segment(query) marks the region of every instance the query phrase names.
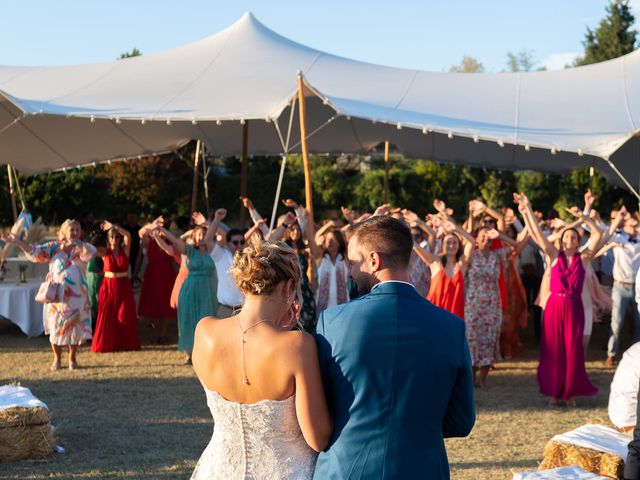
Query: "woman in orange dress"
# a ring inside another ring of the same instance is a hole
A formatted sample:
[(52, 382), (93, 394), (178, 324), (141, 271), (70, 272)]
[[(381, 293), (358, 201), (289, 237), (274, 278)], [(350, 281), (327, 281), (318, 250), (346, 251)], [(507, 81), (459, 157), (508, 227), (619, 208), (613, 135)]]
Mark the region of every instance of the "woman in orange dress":
[[(444, 223), (446, 233), (442, 242), (442, 251), (440, 256), (432, 254), (414, 243), (414, 251), (429, 265), (431, 272), (431, 284), (427, 299), (435, 305), (448, 311), (464, 319), (464, 280), (471, 256), (474, 242), (472, 236), (447, 219)], [(438, 222), (444, 221), (439, 217), (433, 217), (433, 221)], [(436, 201), (439, 207), (443, 207), (440, 202)], [(464, 249), (460, 237), (465, 243)]]

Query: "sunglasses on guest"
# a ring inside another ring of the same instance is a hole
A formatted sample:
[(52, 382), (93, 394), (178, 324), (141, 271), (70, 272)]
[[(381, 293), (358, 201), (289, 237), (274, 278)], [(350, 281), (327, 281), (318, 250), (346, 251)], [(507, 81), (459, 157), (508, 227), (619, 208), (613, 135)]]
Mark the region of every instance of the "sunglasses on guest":
[(231, 243), (237, 246), (242, 245), (244, 245), (246, 243), (245, 239), (240, 239), (242, 240), (232, 240)]

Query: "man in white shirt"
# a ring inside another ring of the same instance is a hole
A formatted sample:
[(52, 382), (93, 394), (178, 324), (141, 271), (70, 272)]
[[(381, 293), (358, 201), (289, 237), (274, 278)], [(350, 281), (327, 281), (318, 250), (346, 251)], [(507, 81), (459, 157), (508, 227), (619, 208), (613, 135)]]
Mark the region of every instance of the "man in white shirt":
[(216, 243), (211, 253), (211, 256), (215, 263), (218, 282), (217, 291), (217, 297), (219, 305), (218, 309), (217, 318), (227, 318), (233, 316), (236, 311), (241, 307), (244, 302), (244, 296), (237, 287), (229, 271), (232, 264), (234, 254), (239, 250), (243, 249), (245, 245), (245, 239), (242, 231), (235, 229), (230, 229), (226, 235), (226, 246), (223, 247)]
[(638, 388), (640, 381), (640, 342), (633, 345), (624, 353), (615, 373), (611, 386), (608, 408), (608, 411), (611, 422), (621, 431), (630, 431), (636, 424), (636, 417), (638, 397)]
[(613, 249), (614, 261), (613, 269), (612, 304), (611, 333), (608, 343), (608, 356), (605, 362), (608, 366), (613, 365), (619, 348), (619, 338), (627, 310), (630, 306), (633, 320), (633, 343), (640, 341), (640, 314), (636, 300), (636, 275), (640, 265), (640, 239), (637, 234), (638, 221), (634, 218), (622, 207), (621, 212), (612, 225), (612, 230), (616, 228), (620, 221), (624, 221), (623, 232), (612, 235), (611, 241), (622, 245)]

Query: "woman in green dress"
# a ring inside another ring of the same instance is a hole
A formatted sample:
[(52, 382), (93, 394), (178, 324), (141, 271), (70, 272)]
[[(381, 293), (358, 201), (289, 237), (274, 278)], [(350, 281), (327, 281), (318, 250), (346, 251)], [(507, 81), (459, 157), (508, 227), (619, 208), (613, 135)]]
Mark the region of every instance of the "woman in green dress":
[(173, 235), (170, 231), (163, 228), (157, 230), (155, 236), (159, 235), (168, 240), (173, 248), (185, 256), (188, 272), (187, 276), (180, 290), (177, 313), (179, 334), (178, 350), (186, 352), (186, 364), (191, 364), (191, 355), (193, 347), (194, 334), (197, 324), (203, 317), (216, 315), (218, 307), (217, 296), (214, 284), (216, 274), (214, 261), (210, 255), (215, 243), (215, 234), (220, 223), (226, 215), (226, 209), (217, 209), (214, 220), (208, 225), (203, 215), (199, 213), (192, 215), (195, 225), (191, 233), (192, 245)]

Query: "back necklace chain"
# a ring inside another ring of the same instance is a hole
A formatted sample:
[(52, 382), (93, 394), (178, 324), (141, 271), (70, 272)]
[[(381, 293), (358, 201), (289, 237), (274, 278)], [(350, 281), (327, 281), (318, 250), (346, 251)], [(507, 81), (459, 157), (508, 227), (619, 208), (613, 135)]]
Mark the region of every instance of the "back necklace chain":
[(251, 385), (248, 378), (246, 373), (245, 358), (245, 342), (246, 344), (245, 334), (251, 329), (262, 323), (274, 323), (270, 320), (263, 319), (251, 325), (245, 329), (243, 329), (240, 323), (239, 316), (235, 316), (238, 327), (241, 332), (241, 346), (242, 364), (243, 376), (242, 383), (247, 386)]

